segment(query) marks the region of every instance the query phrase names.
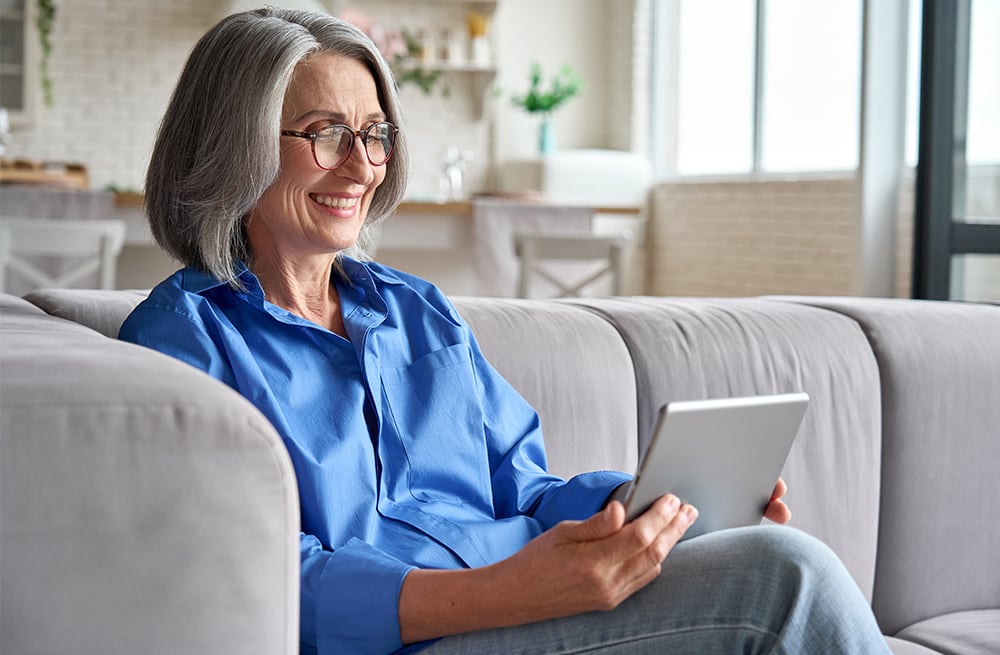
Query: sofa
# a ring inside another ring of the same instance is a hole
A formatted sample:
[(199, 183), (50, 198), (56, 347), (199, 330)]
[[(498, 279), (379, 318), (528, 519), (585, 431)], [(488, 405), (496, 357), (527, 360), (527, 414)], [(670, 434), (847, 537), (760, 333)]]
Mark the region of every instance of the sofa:
[[(782, 474), (790, 486), (791, 526), (821, 538), (838, 554), (868, 599), (895, 655), (1000, 653), (1000, 306), (862, 298), (774, 297), (720, 299), (631, 297), (564, 300), (529, 300), (462, 297), (454, 299), (489, 359), (540, 411), (552, 471), (565, 475), (598, 468), (634, 470), (662, 402), (805, 390), (813, 398)], [(141, 291), (47, 290), (0, 300), (0, 651), (14, 655), (296, 653), (298, 621), (298, 512), (294, 470), (277, 434), (256, 409), (229, 388), (180, 362), (114, 338), (123, 318), (144, 295)]]

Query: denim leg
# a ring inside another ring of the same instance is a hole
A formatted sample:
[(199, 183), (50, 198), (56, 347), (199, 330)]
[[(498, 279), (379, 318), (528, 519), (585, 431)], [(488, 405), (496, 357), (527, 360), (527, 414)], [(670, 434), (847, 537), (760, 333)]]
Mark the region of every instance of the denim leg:
[(791, 528), (770, 526), (721, 531), (680, 543), (664, 561), (662, 576), (612, 611), (590, 613), (516, 627), (455, 636), (438, 641), (424, 651), (427, 655), (478, 654), (555, 654), (588, 653), (615, 654), (664, 653), (711, 655), (730, 655), (734, 653), (891, 655), (865, 598), (837, 557), (822, 542)]

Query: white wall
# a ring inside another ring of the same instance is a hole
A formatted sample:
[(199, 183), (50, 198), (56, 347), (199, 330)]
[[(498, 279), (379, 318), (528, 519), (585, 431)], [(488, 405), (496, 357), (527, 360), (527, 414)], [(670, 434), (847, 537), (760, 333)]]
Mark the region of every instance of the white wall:
[(609, 140), (609, 104), (606, 91), (612, 42), (607, 28), (610, 2), (605, 0), (501, 0), (497, 13), (497, 36), (500, 68), (497, 84), (503, 92), (496, 109), (497, 160), (528, 159), (537, 154), (537, 119), (510, 104), (510, 93), (523, 93), (527, 88), (531, 61), (538, 61), (548, 76), (565, 64), (572, 66), (584, 80), (583, 92), (553, 114), (557, 148), (605, 147)]

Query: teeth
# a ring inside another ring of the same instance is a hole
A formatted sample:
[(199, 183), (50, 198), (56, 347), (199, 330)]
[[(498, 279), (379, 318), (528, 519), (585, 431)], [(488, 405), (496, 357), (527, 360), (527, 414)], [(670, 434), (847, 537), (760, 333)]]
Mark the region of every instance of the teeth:
[(326, 196), (314, 195), (314, 199), (321, 204), (328, 207), (340, 209), (346, 209), (354, 207), (357, 203), (358, 198), (347, 198)]

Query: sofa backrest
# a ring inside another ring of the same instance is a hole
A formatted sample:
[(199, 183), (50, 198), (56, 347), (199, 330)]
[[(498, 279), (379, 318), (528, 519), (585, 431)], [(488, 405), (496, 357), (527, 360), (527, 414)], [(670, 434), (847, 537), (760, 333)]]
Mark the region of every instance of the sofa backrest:
[(881, 522), (873, 607), (885, 634), (892, 634), (921, 620), (963, 610), (1000, 607), (1000, 488), (1000, 306), (983, 304), (850, 298), (803, 300), (843, 314), (858, 322), (872, 346), (881, 376), (883, 455), (882, 461)]
[(838, 554), (868, 597), (872, 594), (879, 519), (880, 439), (879, 375), (871, 349), (858, 325), (847, 317), (816, 308), (758, 298), (726, 299), (619, 298), (575, 301), (616, 325), (631, 352), (636, 370), (641, 453), (648, 439), (657, 410), (667, 401), (804, 391), (811, 395), (810, 405), (782, 473), (789, 485), (788, 502), (792, 510), (791, 524), (823, 540)]
[(57, 653), (292, 653), (298, 650), (298, 498), (293, 468), (277, 434), (255, 408), (226, 386), (180, 362), (147, 349), (107, 338), (84, 326), (46, 314), (22, 299), (0, 295), (0, 462), (2, 605), (0, 616), (0, 651), (25, 655)]
[(456, 309), (471, 326), (487, 359), (539, 412), (545, 439), (550, 471), (565, 477), (587, 471), (605, 469), (634, 472), (638, 461), (637, 393), (635, 372), (628, 348), (615, 327), (601, 317), (581, 307), (558, 301), (478, 298), (454, 298)]
[(110, 338), (117, 338), (118, 330), (131, 311), (148, 295), (148, 290), (105, 290), (83, 289), (44, 289), (26, 294), (24, 298), (47, 313), (88, 327)]
[[(591, 312), (568, 304), (510, 299), (454, 298), (455, 307), (470, 324), (487, 358), (540, 413), (551, 472), (565, 476), (596, 469), (634, 471), (637, 463), (636, 380), (628, 350), (614, 326)], [(122, 322), (148, 292), (136, 290), (115, 291), (54, 289), (28, 293), (25, 298), (50, 314), (77, 322), (115, 338)]]

